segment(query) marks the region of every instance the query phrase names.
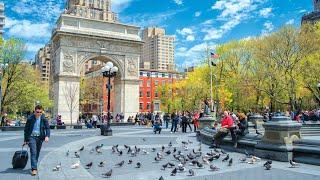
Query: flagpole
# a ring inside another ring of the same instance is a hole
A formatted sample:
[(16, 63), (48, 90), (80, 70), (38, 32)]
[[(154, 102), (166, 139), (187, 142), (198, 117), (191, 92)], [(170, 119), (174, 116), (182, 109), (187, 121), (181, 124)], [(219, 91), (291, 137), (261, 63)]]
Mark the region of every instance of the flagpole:
[(211, 109), (209, 110), (213, 110), (213, 79), (212, 75), (213, 77), (212, 64), (211, 66), (212, 61), (212, 57), (210, 55), (210, 61), (209, 65), (210, 69), (210, 89), (211, 103)]

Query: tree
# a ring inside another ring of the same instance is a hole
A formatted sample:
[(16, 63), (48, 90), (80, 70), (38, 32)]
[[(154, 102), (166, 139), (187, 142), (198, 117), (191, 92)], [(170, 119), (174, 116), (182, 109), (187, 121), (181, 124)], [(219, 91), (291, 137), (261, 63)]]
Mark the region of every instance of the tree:
[(77, 106), (79, 106), (78, 96), (79, 94), (79, 86), (75, 84), (71, 83), (65, 83), (65, 85), (63, 89), (64, 97), (65, 95), (67, 105), (69, 110), (71, 122), (71, 126), (73, 123), (73, 113)]

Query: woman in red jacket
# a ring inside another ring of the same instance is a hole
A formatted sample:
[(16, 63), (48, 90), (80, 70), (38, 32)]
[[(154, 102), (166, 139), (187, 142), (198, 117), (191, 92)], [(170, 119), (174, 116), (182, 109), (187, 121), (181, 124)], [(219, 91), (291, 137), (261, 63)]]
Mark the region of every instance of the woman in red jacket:
[(221, 142), (225, 136), (226, 137), (228, 134), (230, 130), (231, 132), (234, 128), (234, 123), (232, 118), (227, 111), (224, 111), (224, 115), (222, 120), (221, 121), (221, 127), (218, 131), (214, 136), (214, 142), (212, 148), (220, 146)]
[(199, 119), (200, 115), (199, 112), (196, 112), (194, 115), (193, 120), (194, 128), (194, 132), (196, 132), (196, 131), (199, 127)]

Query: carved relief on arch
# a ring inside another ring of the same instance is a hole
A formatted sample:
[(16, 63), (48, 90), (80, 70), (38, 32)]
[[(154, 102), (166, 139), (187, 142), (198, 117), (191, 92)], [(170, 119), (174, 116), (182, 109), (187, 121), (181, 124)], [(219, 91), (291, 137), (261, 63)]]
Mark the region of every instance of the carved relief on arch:
[(73, 73), (74, 71), (75, 66), (74, 63), (75, 63), (74, 60), (75, 62), (74, 54), (73, 52), (65, 51), (64, 50), (63, 57), (63, 72), (68, 73)]
[(126, 67), (128, 76), (134, 77), (138, 76), (138, 61), (137, 57), (130, 56), (130, 57), (125, 58), (127, 59), (126, 62)]

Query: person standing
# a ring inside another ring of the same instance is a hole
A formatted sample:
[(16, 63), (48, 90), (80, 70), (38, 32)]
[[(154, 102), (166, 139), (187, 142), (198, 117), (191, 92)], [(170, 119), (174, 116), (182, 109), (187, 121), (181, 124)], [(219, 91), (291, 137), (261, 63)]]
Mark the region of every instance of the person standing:
[(4, 113), (1, 119), (1, 125), (0, 126), (5, 126), (6, 124), (7, 115), (8, 114)]
[(170, 118), (170, 117), (169, 113), (165, 113), (164, 117), (163, 118), (165, 123), (166, 129), (168, 129)]
[(182, 133), (186, 133), (187, 125), (187, 120), (188, 122), (187, 116), (185, 112), (183, 112), (181, 119)]
[(174, 134), (177, 130), (177, 126), (179, 119), (179, 115), (174, 113), (171, 115), (172, 122), (171, 131), (172, 134), (174, 131)]
[(50, 127), (48, 121), (42, 113), (43, 109), (41, 105), (37, 105), (35, 108), (35, 113), (30, 116), (27, 120), (24, 130), (24, 141), (23, 146), (28, 145), (29, 145), (30, 149), (30, 153), (31, 159), (30, 157), (31, 165), (31, 175), (33, 176), (37, 175), (37, 169), (38, 161), (43, 141), (48, 142), (49, 142), (50, 132)]

